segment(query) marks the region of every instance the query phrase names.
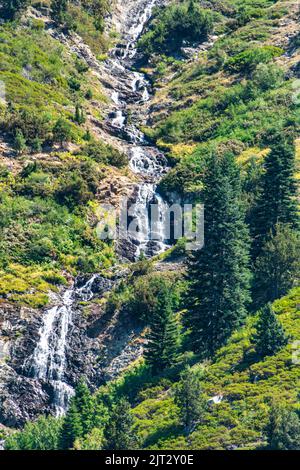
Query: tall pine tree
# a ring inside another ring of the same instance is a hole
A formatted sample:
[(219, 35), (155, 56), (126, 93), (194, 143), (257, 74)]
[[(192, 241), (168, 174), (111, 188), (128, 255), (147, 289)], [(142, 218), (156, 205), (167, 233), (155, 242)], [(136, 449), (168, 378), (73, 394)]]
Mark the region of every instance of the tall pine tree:
[(204, 190), (202, 196), (202, 200), (205, 206), (205, 246), (200, 250), (192, 254), (189, 263), (188, 276), (190, 280), (190, 286), (187, 297), (188, 311), (185, 322), (191, 331), (190, 337), (192, 348), (206, 357), (212, 356), (216, 350), (226, 342), (233, 330), (243, 323), (246, 313), (246, 306), (249, 301), (249, 289), (250, 273), (248, 268), (249, 260), (249, 235), (244, 220), (245, 216), (241, 201), (241, 187), (239, 170), (231, 154), (213, 155), (208, 159), (206, 173), (204, 177)]
[(130, 411), (131, 409), (129, 402), (125, 399), (121, 398), (118, 403), (114, 405), (110, 418), (106, 432), (107, 449), (112, 450), (131, 450), (137, 448), (137, 442), (135, 434), (132, 429), (133, 425), (133, 417)]
[(91, 394), (88, 387), (83, 379), (80, 380), (76, 387), (75, 394), (75, 401), (77, 409), (80, 414), (83, 434), (84, 435), (88, 433), (93, 429), (95, 422), (95, 401)]
[(293, 136), (285, 135), (284, 132), (274, 131), (271, 140), (271, 150), (265, 159), (264, 164), (264, 173), (262, 177), (261, 189), (261, 193), (258, 199), (251, 224), (251, 229), (253, 240), (252, 254), (254, 259), (261, 254), (262, 247), (275, 230), (276, 224), (280, 223), (284, 224), (288, 224), (293, 228), (298, 227), (297, 188), (294, 177), (295, 167), (295, 149)]
[[(92, 431), (93, 428), (97, 426), (101, 427), (101, 419), (99, 416), (100, 409), (95, 399), (92, 395), (83, 379), (81, 379), (77, 385), (75, 391), (75, 396), (71, 399), (69, 408), (64, 419), (62, 430), (61, 441), (62, 448), (68, 449), (73, 447), (75, 440), (82, 438)], [(103, 414), (106, 411), (102, 408)]]
[(287, 344), (287, 338), (281, 325), (274, 312), (273, 312), (271, 304), (267, 304), (260, 312), (259, 319), (256, 325), (256, 332), (253, 338), (255, 344), (255, 348), (258, 355), (262, 357), (268, 356), (276, 354), (279, 350)]
[(207, 397), (202, 393), (201, 386), (201, 377), (198, 371), (195, 371), (188, 366), (181, 375), (181, 379), (175, 388), (175, 402), (179, 408), (180, 412), (181, 421), (185, 428), (186, 433), (190, 433), (193, 429), (195, 425), (201, 423), (207, 409)]
[(173, 310), (173, 298), (169, 287), (164, 283), (159, 293), (150, 324), (150, 331), (147, 337), (148, 342), (146, 343), (145, 354), (146, 362), (150, 365), (154, 373), (171, 365), (174, 361), (178, 345), (178, 325)]

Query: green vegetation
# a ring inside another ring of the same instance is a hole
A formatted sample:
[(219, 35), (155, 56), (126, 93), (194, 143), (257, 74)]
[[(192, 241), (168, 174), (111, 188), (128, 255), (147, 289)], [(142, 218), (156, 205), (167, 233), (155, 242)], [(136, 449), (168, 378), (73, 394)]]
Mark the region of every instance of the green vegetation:
[(155, 305), (150, 321), (150, 331), (147, 337), (147, 341), (145, 353), (145, 359), (152, 369), (154, 373), (172, 365), (177, 354), (178, 342), (178, 327), (176, 319), (172, 310), (172, 306), (173, 302), (172, 293), (167, 283), (166, 283), (160, 288)]
[(280, 223), (290, 225), (293, 229), (298, 225), (297, 186), (294, 178), (295, 172), (295, 150), (293, 142), (293, 136), (288, 136), (288, 138), (283, 134), (277, 134), (273, 130), (271, 140), (271, 151), (266, 157), (263, 165), (264, 169), (264, 173), (261, 179), (261, 193), (254, 210), (254, 220), (249, 222), (252, 228), (253, 244), (253, 256), (258, 256), (263, 245), (272, 233), (274, 233), (276, 224)]
[(286, 409), (283, 407), (274, 405), (271, 410), (270, 416), (270, 420), (267, 427), (267, 436), (270, 449), (275, 450), (299, 450), (300, 446), (299, 444), (300, 432), (300, 421), (298, 416), (296, 413)]
[(3, 18), (6, 20), (13, 20), (20, 16), (30, 3), (30, 0), (3, 0), (1, 3), (0, 10), (1, 18)]
[[(116, 380), (99, 388), (93, 398), (82, 384), (84, 400), (79, 400), (85, 411), (79, 421), (78, 414), (69, 423), (77, 424), (80, 436), (83, 422), (88, 423), (87, 430), (97, 415), (101, 420), (91, 432), (75, 441), (74, 447), (78, 449), (133, 448), (162, 449), (195, 449), (218, 450), (236, 448), (245, 450), (273, 448), (298, 449), (299, 433), (299, 420), (298, 416), (299, 402), (297, 384), (300, 378), (299, 366), (292, 361), (292, 343), (300, 337), (300, 316), (299, 311), (300, 289), (295, 289), (287, 296), (275, 302), (272, 307), (289, 340), (287, 344), (271, 355), (261, 358), (257, 357), (253, 338), (259, 316), (249, 317), (244, 327), (232, 335), (226, 346), (219, 350), (210, 363), (198, 363), (199, 357), (186, 353), (176, 367), (153, 375), (143, 362), (136, 364)], [(38, 422), (29, 425), (21, 432), (14, 433), (6, 440), (8, 448), (20, 448), (20, 442), (25, 442), (25, 448), (32, 448), (28, 427), (38, 426)], [(220, 403), (212, 403), (208, 400), (217, 395), (222, 397)], [(57, 425), (61, 430), (61, 420), (54, 420), (52, 425), (54, 434)], [(71, 403), (65, 422), (73, 411), (76, 398)], [(39, 444), (42, 448), (48, 441), (48, 435)], [(87, 414), (91, 398), (95, 402)], [(185, 367), (188, 362), (191, 368)], [(99, 414), (95, 411), (100, 407)]]
[(188, 367), (181, 373), (180, 380), (175, 387), (175, 403), (178, 407), (180, 411), (181, 423), (184, 427), (188, 435), (198, 424), (202, 423), (207, 409), (207, 398), (201, 391), (201, 376), (198, 371), (195, 371)]
[(51, 417), (45, 417), (41, 416), (36, 422), (32, 423), (28, 422), (25, 427), (23, 432), (18, 431), (9, 436), (5, 443), (6, 450), (26, 450), (30, 449), (35, 450), (55, 450), (59, 449), (59, 438), (62, 424), (61, 420)]
[(255, 349), (257, 354), (262, 358), (269, 355), (273, 355), (277, 353), (282, 347), (286, 346), (288, 341), (281, 325), (273, 311), (271, 305), (267, 304), (260, 312), (258, 321), (256, 325), (256, 332), (253, 338), (255, 345)]
[(157, 9), (150, 27), (150, 31), (143, 36), (139, 43), (140, 48), (149, 58), (153, 53), (174, 54), (178, 53), (180, 48), (184, 42), (192, 43), (206, 40), (213, 27), (213, 22), (211, 13), (207, 10), (201, 9), (194, 0), (190, 0), (179, 4), (172, 4), (161, 10)]

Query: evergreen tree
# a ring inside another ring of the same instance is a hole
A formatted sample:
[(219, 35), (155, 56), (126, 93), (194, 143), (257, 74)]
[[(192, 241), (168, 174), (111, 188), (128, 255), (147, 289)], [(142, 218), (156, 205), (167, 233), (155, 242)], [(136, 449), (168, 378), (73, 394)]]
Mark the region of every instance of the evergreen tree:
[(275, 228), (275, 234), (270, 234), (270, 238), (265, 244), (262, 249), (261, 254), (257, 259), (255, 265), (255, 273), (253, 289), (253, 305), (257, 309), (269, 302), (273, 302), (274, 300), (283, 296), (294, 286), (298, 284), (300, 276), (300, 243), (299, 234), (295, 231), (291, 229), (289, 225), (277, 224)]
[(273, 405), (270, 412), (269, 422), (266, 428), (266, 435), (268, 443), (268, 447), (273, 450), (300, 450), (300, 421), (298, 415), (294, 412), (287, 409), (282, 406)]
[(59, 118), (56, 122), (53, 129), (53, 141), (60, 144), (62, 148), (64, 143), (70, 141), (71, 139), (72, 134), (71, 127), (68, 121), (65, 120), (61, 118)]
[(17, 155), (22, 155), (27, 149), (26, 140), (21, 130), (17, 129), (15, 134), (14, 141), (14, 147), (17, 153)]
[(133, 419), (129, 402), (122, 398), (118, 403), (114, 405), (110, 419), (108, 425), (106, 432), (107, 449), (112, 450), (131, 450), (136, 448), (137, 444), (135, 435), (132, 429), (133, 423)]
[(154, 373), (171, 365), (174, 361), (176, 355), (178, 344), (178, 325), (172, 309), (173, 305), (173, 299), (171, 291), (165, 283), (158, 294), (157, 301), (154, 308), (153, 315), (150, 321), (150, 331), (147, 337), (148, 342), (146, 343), (145, 354), (146, 362), (150, 365)]
[(273, 234), (277, 223), (289, 224), (293, 228), (298, 227), (297, 188), (294, 177), (295, 167), (295, 148), (292, 136), (287, 136), (282, 132), (275, 132), (272, 138), (270, 153), (266, 157), (264, 163), (264, 173), (262, 177), (261, 193), (258, 199), (251, 224), (253, 240), (252, 254), (255, 260), (261, 253), (262, 247), (272, 232)]
[(74, 118), (76, 122), (80, 125), (84, 123), (85, 122), (85, 118), (84, 113), (82, 107), (78, 104), (76, 104), (75, 110), (75, 114)]
[(51, 0), (51, 16), (53, 20), (60, 24), (64, 22), (68, 7), (68, 0)]
[(207, 399), (201, 391), (200, 379), (200, 375), (189, 367), (187, 367), (181, 375), (181, 379), (175, 389), (175, 402), (178, 406), (180, 410), (181, 421), (184, 426), (187, 433), (191, 432), (195, 425), (201, 422), (207, 408)]
[(285, 335), (284, 331), (274, 312), (273, 312), (271, 304), (267, 304), (260, 312), (258, 321), (256, 325), (256, 332), (253, 337), (255, 343), (255, 347), (257, 354), (261, 357), (270, 356), (275, 354), (283, 347), (287, 344), (287, 339)]
[(96, 418), (95, 414), (96, 406), (95, 401), (88, 387), (82, 378), (77, 385), (75, 391), (75, 396), (74, 400), (78, 411), (80, 415), (82, 431), (83, 436), (84, 435), (90, 432), (93, 428), (95, 424), (95, 418)]
[(82, 425), (81, 418), (80, 414), (76, 405), (76, 400), (74, 396), (71, 399), (69, 408), (64, 418), (61, 434), (60, 447), (63, 449), (69, 449), (73, 448), (74, 443), (76, 439), (83, 437), (83, 430)]
[(244, 221), (245, 216), (241, 201), (241, 187), (239, 170), (231, 154), (221, 155), (213, 155), (208, 160), (206, 172), (204, 179), (204, 188), (202, 199), (205, 206), (204, 222), (205, 226), (205, 246), (200, 250), (194, 252), (190, 258), (188, 274), (190, 282), (187, 298), (188, 312), (185, 318), (186, 324), (191, 332), (190, 337), (192, 348), (207, 357), (212, 356), (217, 349), (225, 343), (233, 331), (243, 323), (246, 313), (246, 306), (249, 301), (249, 291), (250, 273), (248, 268), (249, 260), (249, 237), (247, 228)]
[(6, 20), (14, 20), (20, 16), (24, 10), (28, 7), (31, 2), (30, 0), (2, 0), (0, 3), (0, 17), (5, 19)]

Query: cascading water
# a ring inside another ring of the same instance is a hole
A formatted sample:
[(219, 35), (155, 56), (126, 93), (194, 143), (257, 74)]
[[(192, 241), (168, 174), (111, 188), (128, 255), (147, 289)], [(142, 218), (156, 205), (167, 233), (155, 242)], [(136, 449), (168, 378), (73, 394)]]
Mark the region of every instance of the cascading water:
[(37, 379), (48, 383), (52, 386), (54, 399), (53, 400), (53, 406), (57, 416), (62, 415), (66, 410), (69, 400), (74, 393), (73, 388), (67, 383), (65, 375), (67, 363), (67, 356), (68, 336), (72, 322), (72, 316), (78, 300), (89, 301), (93, 296), (93, 284), (99, 275), (95, 274), (81, 287), (77, 288), (73, 286), (65, 291), (58, 305), (46, 311), (43, 318), (43, 323), (40, 328), (39, 333), (39, 340), (34, 351), (31, 363), (31, 369), (33, 377)]
[[(147, 102), (150, 98), (149, 88), (150, 84), (142, 73), (132, 70), (133, 63), (137, 53), (137, 42), (144, 28), (146, 22), (150, 19), (153, 8), (159, 0), (152, 0), (141, 4), (136, 20), (131, 25), (123, 36), (126, 43), (125, 49), (121, 44), (112, 51), (105, 66), (117, 80), (119, 90), (116, 97), (115, 90), (111, 96), (112, 100), (116, 106), (116, 110), (111, 120), (112, 132), (122, 130), (122, 135), (130, 144), (128, 153), (130, 169), (143, 178), (136, 193), (134, 204), (130, 209), (130, 216), (134, 219), (136, 228), (135, 233), (130, 235), (131, 241), (135, 247), (135, 260), (143, 254), (149, 257), (159, 253), (169, 247), (165, 232), (165, 223), (167, 219), (168, 206), (156, 191), (157, 183), (162, 175), (167, 169), (166, 158), (155, 148), (150, 146), (144, 135), (132, 122), (128, 124), (127, 116), (129, 108), (129, 102), (137, 105)], [(152, 205), (156, 205), (156, 210), (152, 210)]]
[[(129, 144), (129, 163), (132, 171), (141, 176), (142, 180), (138, 185), (135, 202), (131, 208), (131, 214), (136, 223), (137, 231), (131, 241), (135, 247), (135, 256), (136, 260), (140, 255), (152, 256), (163, 251), (168, 247), (164, 230), (168, 207), (156, 190), (158, 181), (167, 168), (165, 157), (155, 147), (151, 147), (147, 142), (143, 133), (133, 124), (128, 122), (128, 104), (127, 96), (131, 93), (131, 98), (137, 105), (142, 104), (149, 100), (149, 84), (143, 74), (132, 70), (132, 62), (137, 53), (136, 46), (137, 41), (151, 15), (152, 10), (159, 0), (142, 0), (136, 19), (123, 36), (127, 48), (116, 48), (103, 66), (117, 81), (117, 85), (111, 93), (111, 99), (115, 106), (115, 110), (112, 114), (110, 123), (112, 132), (121, 133)], [(68, 355), (68, 339), (72, 325), (73, 315), (76, 310), (76, 304), (77, 300), (90, 301), (93, 297), (93, 285), (99, 275), (94, 275), (80, 287), (75, 285), (64, 292), (61, 299), (56, 299), (57, 305), (46, 311), (39, 332), (39, 339), (30, 362), (30, 375), (52, 387), (53, 393), (53, 407), (57, 415), (62, 415), (66, 410), (70, 397), (75, 393), (68, 381), (67, 373)], [(151, 219), (152, 205), (155, 206), (156, 215), (154, 225)]]
[(66, 408), (69, 400), (73, 393), (73, 389), (64, 381), (64, 375), (66, 363), (66, 357), (67, 335), (72, 319), (72, 306), (74, 293), (72, 287), (63, 293), (62, 304), (54, 307), (47, 311), (44, 315), (43, 323), (40, 329), (40, 338), (34, 351), (32, 363), (33, 376), (38, 379), (48, 382), (52, 385), (54, 396), (54, 407), (57, 415), (61, 415)]

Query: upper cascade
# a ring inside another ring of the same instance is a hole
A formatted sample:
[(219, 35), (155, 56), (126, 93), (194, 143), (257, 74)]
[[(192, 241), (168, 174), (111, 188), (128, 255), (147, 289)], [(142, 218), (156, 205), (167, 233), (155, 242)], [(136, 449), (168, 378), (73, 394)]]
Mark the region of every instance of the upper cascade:
[[(159, 0), (143, 0), (120, 7), (122, 22), (120, 42), (113, 48), (104, 64), (105, 72), (113, 76), (115, 85), (110, 93), (110, 96), (114, 109), (109, 115), (105, 124), (109, 132), (128, 143), (129, 166), (132, 172), (137, 174), (141, 179), (133, 198), (133, 205), (128, 209), (135, 222), (136, 233), (131, 234), (129, 239), (122, 244), (121, 249), (123, 255), (137, 260), (141, 256), (151, 257), (163, 251), (169, 247), (169, 243), (164, 232), (167, 210), (167, 205), (157, 191), (157, 185), (162, 175), (168, 170), (167, 161), (163, 154), (156, 148), (151, 146), (140, 129), (139, 107), (151, 99), (151, 86), (145, 75), (134, 70), (134, 62), (137, 55), (137, 42), (152, 14), (153, 8), (163, 2)], [(151, 220), (151, 214), (155, 214), (155, 220)], [(151, 210), (152, 206), (156, 206), (157, 210)], [(131, 4), (132, 8), (127, 10)]]

